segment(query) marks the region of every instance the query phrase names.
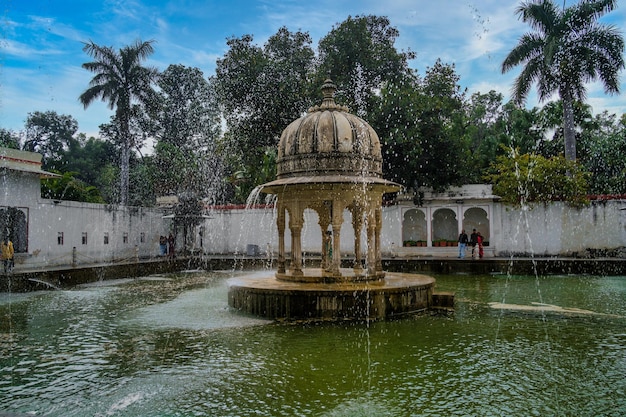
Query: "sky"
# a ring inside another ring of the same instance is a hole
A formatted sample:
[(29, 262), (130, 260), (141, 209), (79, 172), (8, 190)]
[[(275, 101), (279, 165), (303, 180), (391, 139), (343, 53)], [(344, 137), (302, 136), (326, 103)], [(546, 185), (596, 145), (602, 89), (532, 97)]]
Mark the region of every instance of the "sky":
[[(532, 30), (514, 14), (519, 1), (508, 0), (240, 0), (0, 0), (0, 127), (16, 131), (22, 130), (29, 112), (51, 110), (74, 117), (79, 123), (79, 132), (98, 137), (98, 126), (109, 121), (112, 112), (105, 103), (95, 102), (85, 110), (77, 98), (86, 89), (93, 74), (80, 66), (92, 60), (82, 49), (84, 42), (92, 41), (101, 46), (112, 46), (117, 50), (138, 40), (154, 40), (155, 53), (144, 63), (163, 71), (172, 63), (201, 69), (206, 77), (214, 75), (216, 60), (227, 52), (226, 39), (251, 34), (259, 47), (283, 25), (293, 32), (300, 30), (310, 33), (315, 49), (320, 39), (349, 16), (366, 15), (387, 16), (400, 35), (396, 41), (396, 49), (414, 51), (418, 56), (408, 64), (421, 75), (440, 58), (444, 63), (453, 64), (468, 95), (496, 90), (508, 101), (512, 84), (520, 69), (501, 74), (502, 60), (517, 43), (521, 35)], [(626, 112), (626, 74), (621, 71), (621, 95), (606, 95), (600, 82), (588, 84), (588, 102), (596, 114), (605, 111), (620, 115)], [(601, 19), (602, 23), (613, 24), (624, 34), (626, 27), (626, 3), (619, 2), (618, 8)], [(534, 89), (527, 102), (528, 107), (539, 106)], [(566, 5), (574, 4), (575, 0), (565, 0)]]

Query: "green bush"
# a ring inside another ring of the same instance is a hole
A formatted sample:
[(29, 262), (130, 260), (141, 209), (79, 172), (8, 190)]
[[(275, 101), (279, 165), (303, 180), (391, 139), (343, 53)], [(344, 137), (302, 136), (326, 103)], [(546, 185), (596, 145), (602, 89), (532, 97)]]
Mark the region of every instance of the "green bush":
[(534, 154), (520, 154), (518, 149), (508, 148), (507, 155), (499, 156), (496, 161), (491, 167), (491, 173), (485, 176), (486, 180), (493, 184), (493, 193), (501, 197), (503, 202), (516, 206), (529, 205), (554, 201), (564, 201), (575, 207), (581, 207), (589, 203), (588, 196), (588, 183), (589, 173), (583, 171), (579, 164), (573, 161), (568, 161), (561, 155), (549, 158)]

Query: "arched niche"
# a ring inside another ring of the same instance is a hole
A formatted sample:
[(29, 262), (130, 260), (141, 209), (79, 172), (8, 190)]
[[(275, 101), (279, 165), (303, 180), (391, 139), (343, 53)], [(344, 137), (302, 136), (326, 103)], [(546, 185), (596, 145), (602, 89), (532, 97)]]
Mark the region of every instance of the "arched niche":
[(433, 241), (445, 240), (452, 241), (456, 241), (458, 237), (458, 224), (456, 212), (449, 208), (441, 208), (433, 211), (432, 222), (432, 230), (433, 232), (432, 237)]
[(403, 243), (410, 242), (427, 241), (427, 222), (425, 214), (422, 210), (416, 209), (410, 209), (405, 212), (403, 218), (402, 227)]
[(480, 232), (483, 237), (483, 242), (488, 242), (490, 238), (490, 230), (488, 213), (485, 209), (478, 207), (474, 207), (467, 209), (464, 213), (463, 226), (469, 236), (474, 228), (478, 232)]
[(0, 238), (8, 237), (12, 241), (16, 253), (25, 253), (28, 249), (28, 230), (26, 208), (10, 207), (5, 207), (0, 209)]

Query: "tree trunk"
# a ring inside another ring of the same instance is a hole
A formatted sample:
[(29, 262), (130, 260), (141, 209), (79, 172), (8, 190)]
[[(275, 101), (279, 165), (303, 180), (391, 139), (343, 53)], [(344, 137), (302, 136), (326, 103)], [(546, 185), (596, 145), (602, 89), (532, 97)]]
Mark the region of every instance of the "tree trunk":
[[(130, 123), (126, 114), (118, 108), (118, 112), (122, 115), (118, 119), (120, 123), (120, 132), (122, 143), (120, 158), (120, 205), (124, 206), (128, 205), (129, 175), (130, 144), (131, 140), (130, 135)], [(128, 108), (131, 106), (126, 106), (124, 107)]]
[(121, 153), (120, 170), (120, 205), (125, 206), (128, 204), (129, 175), (129, 169), (130, 147), (128, 138), (124, 138), (122, 145)]
[(563, 106), (563, 127), (564, 135), (565, 155), (565, 159), (571, 161), (576, 161), (576, 138), (574, 118), (574, 111), (573, 100), (568, 92), (561, 95)]

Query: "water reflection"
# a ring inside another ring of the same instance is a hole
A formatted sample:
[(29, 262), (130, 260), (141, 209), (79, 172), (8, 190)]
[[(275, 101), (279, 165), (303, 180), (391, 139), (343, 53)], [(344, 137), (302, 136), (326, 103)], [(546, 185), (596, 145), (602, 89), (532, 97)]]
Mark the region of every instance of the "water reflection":
[[(623, 415), (626, 411), (626, 331), (626, 277), (577, 277), (437, 276), (437, 290), (457, 292), (457, 310), (451, 317), (427, 316), (377, 323), (293, 324), (279, 325), (231, 313), (227, 307), (224, 275), (190, 274), (79, 288), (75, 290), (27, 294), (7, 294), (0, 297), (1, 330), (0, 349), (0, 412), (55, 416), (190, 416), (195, 415), (238, 416), (313, 415), (333, 416), (566, 415)], [(556, 312), (501, 310), (490, 308), (490, 301), (527, 305), (539, 302), (589, 310), (600, 314), (565, 314)]]

